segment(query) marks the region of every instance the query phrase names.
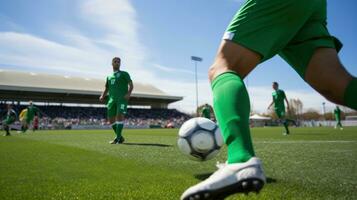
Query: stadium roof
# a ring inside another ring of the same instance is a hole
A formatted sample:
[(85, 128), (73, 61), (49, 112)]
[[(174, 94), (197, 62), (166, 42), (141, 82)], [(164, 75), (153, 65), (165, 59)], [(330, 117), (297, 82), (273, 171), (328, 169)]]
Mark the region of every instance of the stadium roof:
[[(26, 101), (30, 100), (44, 102), (67, 103), (76, 103), (97, 104), (101, 103), (98, 100), (99, 96), (103, 90), (105, 84), (104, 80), (57, 75), (11, 71), (0, 70), (0, 100), (21, 101)], [(159, 103), (161, 108), (170, 103), (182, 100), (182, 97), (178, 96), (172, 96), (165, 93), (152, 85), (139, 83), (134, 81), (134, 90), (129, 104), (134, 105), (149, 105), (157, 107)]]

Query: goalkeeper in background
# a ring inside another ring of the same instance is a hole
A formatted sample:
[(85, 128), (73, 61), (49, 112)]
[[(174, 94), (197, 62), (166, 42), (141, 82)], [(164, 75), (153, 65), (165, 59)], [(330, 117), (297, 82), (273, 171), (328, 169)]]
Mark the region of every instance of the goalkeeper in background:
[(15, 122), (17, 117), (16, 112), (12, 109), (12, 105), (10, 104), (8, 104), (7, 107), (7, 111), (5, 119), (2, 122), (3, 128), (6, 132), (4, 136), (8, 136), (12, 135), (10, 133), (10, 125), (14, 123)]

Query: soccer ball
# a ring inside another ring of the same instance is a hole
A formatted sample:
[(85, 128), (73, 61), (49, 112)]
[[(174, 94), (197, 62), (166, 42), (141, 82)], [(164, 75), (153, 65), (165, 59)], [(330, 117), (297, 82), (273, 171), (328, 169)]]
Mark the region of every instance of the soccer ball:
[(206, 118), (199, 117), (193, 118), (185, 122), (181, 127), (179, 131), (178, 147), (182, 153), (188, 156), (192, 159), (199, 161), (203, 161), (211, 159), (216, 155), (223, 144), (223, 140), (219, 129), (216, 123)]

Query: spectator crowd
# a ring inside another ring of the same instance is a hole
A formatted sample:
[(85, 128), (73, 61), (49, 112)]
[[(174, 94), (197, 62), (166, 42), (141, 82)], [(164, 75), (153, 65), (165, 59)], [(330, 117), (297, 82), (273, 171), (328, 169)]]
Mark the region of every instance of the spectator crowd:
[[(107, 125), (106, 112), (106, 108), (102, 107), (92, 107), (70, 106), (54, 106), (37, 106), (40, 111), (40, 116), (39, 125), (40, 129), (69, 129), (75, 126), (103, 126)], [(129, 108), (125, 121), (125, 126), (128, 128), (171, 128), (180, 127), (190, 116), (175, 109), (147, 109)], [(24, 105), (14, 105), (13, 109), (18, 113), (27, 106)], [(6, 111), (6, 104), (0, 104), (0, 109), (1, 117), (3, 117)]]

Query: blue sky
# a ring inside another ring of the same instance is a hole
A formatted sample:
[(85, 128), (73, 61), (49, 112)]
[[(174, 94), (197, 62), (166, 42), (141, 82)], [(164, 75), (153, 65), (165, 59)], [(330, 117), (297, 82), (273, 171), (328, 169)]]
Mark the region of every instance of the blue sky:
[[(200, 103), (211, 102), (211, 95), (207, 78), (206, 71), (212, 62), (223, 33), (230, 20), (244, 1), (236, 0), (183, 0), (179, 1), (167, 0), (153, 0), (149, 1), (139, 0), (37, 0), (36, 2), (28, 0), (0, 0), (0, 69), (5, 69), (51, 73), (75, 76), (85, 76), (103, 79), (111, 71), (110, 62), (112, 57), (118, 55), (123, 58), (123, 69), (131, 73), (135, 81), (152, 84), (172, 95), (181, 95), (185, 97), (184, 101), (171, 106), (188, 112), (194, 110), (194, 83), (193, 64), (190, 60), (191, 55), (203, 57), (203, 62), (199, 64), (199, 75)], [(300, 98), (304, 103), (306, 108), (321, 109), (321, 102), (326, 100), (315, 92), (279, 57), (274, 58), (258, 66), (248, 77), (246, 81), (251, 98), (253, 110), (264, 112), (270, 100), (271, 91), (270, 86), (272, 81), (278, 81), (287, 94), (289, 98)], [(357, 50), (357, 15), (355, 11), (357, 7), (357, 2), (353, 0), (344, 0), (336, 1), (328, 0), (328, 26), (330, 33), (336, 36), (345, 44), (340, 54), (342, 62), (352, 74), (357, 75), (357, 61), (355, 57)], [(328, 107), (332, 108), (333, 104), (327, 103)]]

